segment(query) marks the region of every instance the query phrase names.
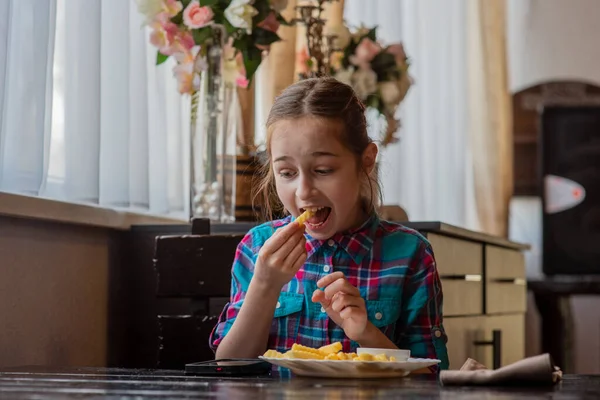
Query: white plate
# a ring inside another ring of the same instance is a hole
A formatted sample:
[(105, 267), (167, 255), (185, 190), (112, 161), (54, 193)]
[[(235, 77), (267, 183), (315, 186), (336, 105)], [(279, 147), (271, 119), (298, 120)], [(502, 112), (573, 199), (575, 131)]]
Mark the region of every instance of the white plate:
[(307, 360), (301, 359), (269, 358), (261, 356), (258, 357), (272, 364), (290, 369), (295, 374), (299, 376), (338, 378), (380, 378), (403, 377), (418, 369), (425, 368), (442, 362), (437, 359), (430, 359), (410, 358), (406, 361), (394, 362), (364, 361), (340, 360)]

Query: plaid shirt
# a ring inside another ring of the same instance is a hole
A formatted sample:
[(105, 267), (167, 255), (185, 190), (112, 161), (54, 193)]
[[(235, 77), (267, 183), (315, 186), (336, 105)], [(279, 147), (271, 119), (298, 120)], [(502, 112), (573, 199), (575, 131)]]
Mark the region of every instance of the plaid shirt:
[[(448, 369), (447, 339), (442, 322), (442, 290), (431, 246), (421, 234), (400, 225), (380, 220), (377, 216), (373, 216), (359, 228), (343, 234), (338, 233), (329, 240), (318, 240), (307, 236), (308, 259), (290, 282), (283, 287), (276, 307), (268, 341), (268, 348), (284, 352), (297, 343), (315, 348), (340, 340), (345, 352), (355, 351), (359, 344), (345, 337), (344, 331), (331, 320), (318, 303), (313, 303), (311, 297), (319, 279), (335, 271), (342, 271), (350, 283), (358, 288), (365, 302), (369, 321), (376, 326), (400, 348), (411, 350), (411, 357), (441, 359), (440, 369)], [(211, 335), (210, 342), (211, 348), (215, 350), (231, 327), (242, 306), (253, 272), (258, 253), (261, 247), (274, 231), (290, 222), (291, 217), (266, 223), (251, 229), (238, 246), (232, 270), (231, 300), (225, 307)]]

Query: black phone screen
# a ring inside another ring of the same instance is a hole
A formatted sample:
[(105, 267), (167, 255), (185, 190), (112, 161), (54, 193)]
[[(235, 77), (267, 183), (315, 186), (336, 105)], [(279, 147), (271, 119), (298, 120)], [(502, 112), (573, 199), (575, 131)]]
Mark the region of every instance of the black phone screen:
[(255, 375), (261, 375), (269, 373), (271, 371), (272, 365), (265, 361), (258, 359), (221, 359), (219, 360), (213, 360), (194, 363), (186, 364), (185, 369), (186, 374), (201, 375), (232, 376)]

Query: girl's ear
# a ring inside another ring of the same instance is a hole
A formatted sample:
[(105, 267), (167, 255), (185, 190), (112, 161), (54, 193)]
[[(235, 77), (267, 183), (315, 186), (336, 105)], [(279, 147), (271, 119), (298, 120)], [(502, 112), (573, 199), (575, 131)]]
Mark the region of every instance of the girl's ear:
[(372, 173), (375, 167), (378, 151), (377, 145), (371, 141), (368, 145), (363, 152), (362, 157), (362, 164), (365, 172), (369, 175)]

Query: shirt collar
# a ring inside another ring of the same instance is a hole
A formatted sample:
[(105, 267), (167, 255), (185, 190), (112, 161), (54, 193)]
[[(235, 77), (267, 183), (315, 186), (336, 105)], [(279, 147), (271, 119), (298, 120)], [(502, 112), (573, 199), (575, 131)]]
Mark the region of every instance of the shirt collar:
[(307, 240), (306, 247), (309, 257), (317, 251), (322, 246), (332, 240), (339, 245), (339, 247), (346, 251), (351, 258), (359, 265), (367, 253), (371, 250), (380, 221), (377, 215), (373, 214), (359, 227), (335, 234), (334, 236), (327, 240), (321, 240), (313, 238), (306, 233)]

